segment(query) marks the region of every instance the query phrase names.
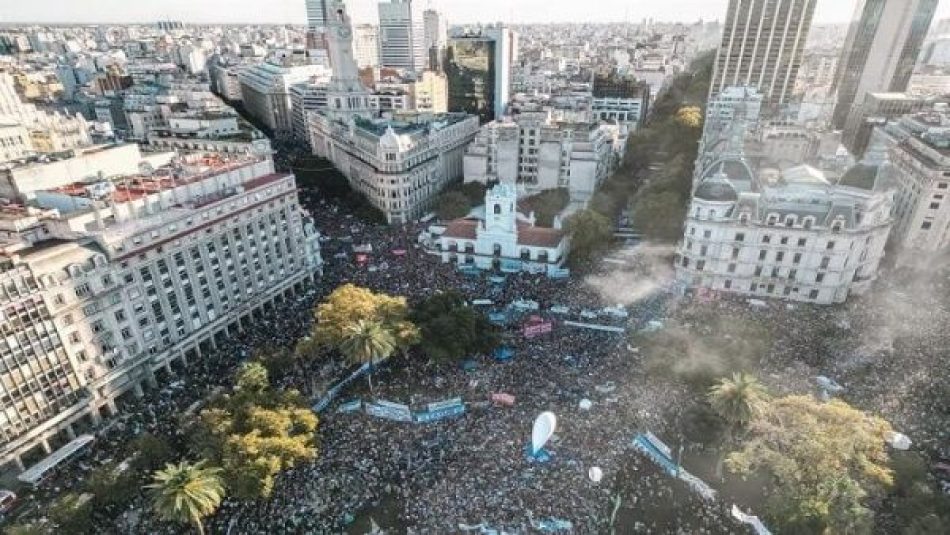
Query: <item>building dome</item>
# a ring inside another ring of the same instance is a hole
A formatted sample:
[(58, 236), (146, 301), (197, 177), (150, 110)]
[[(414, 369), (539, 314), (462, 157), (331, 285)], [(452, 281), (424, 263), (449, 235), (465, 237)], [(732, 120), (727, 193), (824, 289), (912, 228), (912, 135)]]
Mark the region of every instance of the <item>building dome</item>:
[(752, 183), (754, 176), (752, 171), (743, 157), (726, 157), (718, 160), (707, 168), (703, 174), (703, 181), (708, 180), (720, 175), (733, 182), (745, 182)]
[(705, 179), (697, 188), (694, 193), (694, 198), (701, 200), (715, 202), (734, 202), (738, 201), (738, 194), (735, 188), (725, 174), (721, 173), (710, 178)]
[(396, 150), (400, 150), (400, 139), (393, 129), (391, 125), (389, 125), (380, 140), (380, 145), (383, 149)]

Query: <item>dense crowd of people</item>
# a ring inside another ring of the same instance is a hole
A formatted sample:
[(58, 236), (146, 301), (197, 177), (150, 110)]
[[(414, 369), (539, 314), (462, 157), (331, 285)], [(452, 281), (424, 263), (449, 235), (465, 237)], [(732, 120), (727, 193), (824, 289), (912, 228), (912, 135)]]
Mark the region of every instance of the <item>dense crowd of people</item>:
[[(424, 424), (387, 421), (359, 412), (337, 412), (334, 404), (320, 415), (318, 458), (280, 474), (272, 497), (250, 503), (227, 499), (208, 523), (210, 533), (368, 533), (377, 523), (387, 533), (445, 534), (462, 532), (535, 533), (563, 529), (565, 533), (606, 533), (612, 517), (620, 533), (738, 533), (746, 530), (727, 513), (729, 504), (703, 500), (631, 448), (632, 436), (648, 429), (674, 446), (697, 447), (683, 438), (683, 412), (701, 401), (701, 394), (674, 378), (649, 376), (641, 352), (623, 335), (556, 324), (554, 332), (529, 339), (521, 335), (519, 317), (506, 330), (505, 341), (516, 353), (510, 362), (498, 363), (488, 355), (473, 355), (474, 369), (430, 362), (422, 355), (384, 368), (377, 378), (376, 398), (416, 405), (456, 397), (464, 399), (467, 412), (457, 418)], [(946, 288), (931, 281), (893, 279), (874, 294), (837, 309), (775, 303), (761, 307), (728, 297), (704, 304), (676, 297), (663, 280), (651, 280), (650, 290), (623, 303), (630, 315), (624, 322), (632, 331), (687, 319), (697, 306), (712, 309), (722, 316), (761, 322), (772, 330), (772, 347), (755, 362), (756, 372), (773, 391), (813, 391), (815, 375), (830, 376), (846, 387), (842, 396), (859, 407), (881, 414), (931, 455), (947, 457), (950, 410), (943, 401), (950, 392), (950, 373), (939, 357), (950, 346)], [(425, 253), (418, 243), (421, 224), (397, 228), (368, 225), (306, 190), (300, 196), (321, 229), (324, 272), (314, 288), (271, 313), (141, 399), (130, 401), (100, 435), (91, 457), (70, 466), (35, 493), (39, 501), (80, 485), (85, 472), (107, 460), (127, 457), (130, 438), (147, 431), (182, 446), (179, 413), (227, 383), (229, 372), (259, 349), (291, 348), (310, 331), (313, 306), (340, 284), (349, 282), (416, 302), (439, 291), (454, 289), (470, 300), (491, 299), (498, 306), (520, 300), (537, 301), (541, 315), (557, 320), (550, 307), (569, 307), (571, 314), (616, 305), (624, 293), (610, 288), (618, 270), (631, 279), (660, 278), (647, 262), (632, 260), (626, 268), (613, 263), (587, 278), (551, 279), (539, 275), (508, 274), (502, 282), (487, 275), (468, 275)], [(176, 533), (182, 528), (154, 521), (143, 494), (118, 519), (101, 519), (96, 532)], [(559, 419), (548, 462), (538, 463), (525, 456), (533, 422), (540, 411), (553, 411)], [(283, 384), (316, 396), (311, 385), (328, 383), (342, 367), (338, 356), (328, 351), (328, 362), (317, 361), (287, 377)], [(361, 382), (355, 382), (342, 398), (370, 398)], [(359, 263), (353, 247), (367, 244), (374, 250)], [(495, 392), (515, 397), (513, 406), (490, 401)], [(596, 483), (587, 476), (590, 468), (601, 467), (605, 478)], [(617, 324), (616, 318), (603, 318), (595, 322)]]

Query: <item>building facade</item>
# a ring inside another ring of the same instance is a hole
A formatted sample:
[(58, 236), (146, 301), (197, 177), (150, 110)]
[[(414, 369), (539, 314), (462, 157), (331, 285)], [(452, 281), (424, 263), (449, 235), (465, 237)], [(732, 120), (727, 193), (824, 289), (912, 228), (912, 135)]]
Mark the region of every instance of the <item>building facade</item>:
[(510, 97), (512, 44), (512, 33), (508, 28), (498, 25), (450, 37), (442, 68), (448, 79), (448, 87), (449, 95), (448, 104), (450, 112), (461, 112), (478, 115), (482, 123), (501, 118), (506, 113)]
[(239, 74), (243, 104), (248, 113), (254, 117), (278, 135), (290, 135), (293, 131), (292, 106), (290, 88), (295, 84), (318, 78), (326, 78), (329, 73), (320, 65), (284, 66), (266, 62), (242, 69)]
[(882, 167), (890, 167), (888, 175), (890, 179), (884, 186), (897, 188), (894, 212), (895, 223), (892, 239), (896, 247), (898, 264), (929, 268), (937, 264), (937, 259), (950, 251), (950, 110), (944, 105), (939, 105), (930, 110), (907, 115), (875, 129), (876, 151), (883, 154)]
[(716, 58), (709, 95), (710, 100), (729, 86), (753, 86), (763, 95), (763, 103), (767, 106), (779, 106), (789, 102), (793, 94), (817, 0), (730, 0), (726, 16), (724, 30)]
[(472, 266), (482, 270), (527, 271), (550, 274), (562, 270), (569, 252), (569, 237), (561, 228), (560, 221), (556, 220), (553, 228), (536, 227), (532, 214), (520, 214), (517, 208), (517, 191), (512, 185), (499, 184), (486, 191), (484, 217), (465, 218), (452, 221), (444, 226), (432, 226), (425, 242), (430, 253), (439, 255), (443, 262), (464, 266)]
[(379, 2), (379, 21), (380, 66), (397, 68), (411, 71), (420, 71), (428, 68), (428, 53), (426, 49), (426, 41), (425, 26), (422, 1), (416, 0), (391, 0), (387, 2)]
[(806, 165), (779, 171), (762, 171), (757, 175), (740, 159), (723, 159), (707, 168), (693, 196), (687, 215), (684, 239), (678, 247), (675, 265), (679, 282), (689, 290), (730, 293), (760, 298), (778, 298), (826, 305), (844, 302), (850, 295), (865, 292), (876, 277), (891, 227), (892, 194), (830, 184), (820, 171)]
[(51, 450), (104, 417), (116, 414), (116, 399), (128, 395), (141, 396), (143, 386), (156, 387), (177, 365), (182, 371), (233, 329), (242, 329), (254, 316), (309, 283), (321, 267), (318, 234), (298, 202), (294, 176), (275, 173), (271, 159), (253, 156), (231, 157), (193, 155), (182, 158), (168, 168), (95, 182), (67, 183), (35, 193), (38, 207), (6, 206), (0, 213), (0, 280), (4, 281), (0, 304), (4, 334), (0, 352), (0, 464), (12, 462), (22, 469), (26, 460)]
[(545, 113), (531, 113), (485, 124), (466, 151), (464, 162), (465, 182), (498, 183), (515, 186), (527, 195), (558, 188), (566, 188), (572, 200), (587, 202), (612, 170), (616, 159), (619, 131), (606, 126), (588, 123), (557, 123), (550, 120), (550, 115)]
[(354, 27), (354, 52), (355, 58), (358, 68), (377, 67), (380, 65), (379, 49), (380, 49), (379, 30), (377, 26), (370, 24), (359, 24)]
[(403, 224), (422, 217), (429, 211), (436, 196), (448, 185), (463, 178), (463, 159), (465, 148), (478, 133), (478, 119), (466, 114), (410, 114), (390, 119), (368, 119), (358, 118), (349, 124), (334, 120), (326, 114), (311, 113), (311, 146), (315, 154), (329, 160), (346, 176), (352, 187), (364, 194), (374, 206), (383, 212), (390, 224)]
[(940, 0), (860, 0), (856, 8), (855, 16), (848, 32), (839, 65), (834, 88), (837, 92), (837, 100), (832, 120), (835, 128), (844, 129), (858, 106), (862, 105), (867, 94), (873, 92), (885, 92), (898, 93), (906, 91), (938, 4)]

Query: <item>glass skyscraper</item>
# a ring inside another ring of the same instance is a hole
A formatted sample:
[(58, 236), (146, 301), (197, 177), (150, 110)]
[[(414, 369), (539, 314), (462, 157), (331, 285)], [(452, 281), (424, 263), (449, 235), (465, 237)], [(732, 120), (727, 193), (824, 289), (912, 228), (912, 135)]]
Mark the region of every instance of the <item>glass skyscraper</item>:
[(843, 130), (854, 118), (848, 119), (863, 102), (868, 93), (879, 92), (904, 92), (907, 88), (921, 48), (940, 0), (859, 0), (845, 43), (835, 81), (837, 100), (833, 115), (833, 126)]

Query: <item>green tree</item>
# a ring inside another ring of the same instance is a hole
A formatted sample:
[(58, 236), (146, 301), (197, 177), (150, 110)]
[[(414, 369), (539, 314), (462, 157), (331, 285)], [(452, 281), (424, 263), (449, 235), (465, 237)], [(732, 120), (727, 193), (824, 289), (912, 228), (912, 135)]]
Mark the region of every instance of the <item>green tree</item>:
[(135, 491), (138, 484), (136, 475), (130, 466), (124, 466), (114, 462), (105, 464), (94, 469), (89, 475), (86, 481), (86, 489), (93, 495), (96, 509), (107, 508), (126, 505), (135, 495)]
[(375, 397), (372, 379), (373, 369), (377, 363), (390, 357), (397, 349), (396, 341), (392, 333), (386, 329), (382, 323), (364, 320), (359, 320), (347, 328), (344, 338), (340, 345), (340, 351), (351, 362), (360, 364), (369, 363), (370, 367), (367, 377), (371, 393)]
[(50, 533), (50, 531), (40, 524), (35, 522), (33, 523), (15, 524), (6, 528), (4, 532), (7, 535), (46, 535)]
[(682, 226), (686, 210), (686, 206), (677, 193), (667, 191), (654, 194), (638, 196), (632, 208), (633, 214), (634, 228), (650, 241), (673, 243), (682, 236)]
[(449, 191), (439, 196), (436, 202), (436, 214), (441, 221), (449, 221), (465, 217), (471, 210), (472, 204), (467, 196), (463, 193), (459, 191)]
[(595, 256), (608, 248), (611, 238), (611, 224), (604, 216), (589, 209), (585, 209), (577, 212), (568, 219), (566, 227), (571, 237), (571, 244), (570, 260), (573, 265), (577, 265), (593, 260)]
[(737, 430), (745, 428), (762, 409), (767, 398), (766, 390), (753, 375), (740, 372), (735, 374), (730, 378), (724, 378), (711, 388), (707, 397), (708, 401), (718, 415), (724, 419), (732, 429)]
[(428, 356), (439, 361), (453, 361), (475, 354), (488, 352), (498, 345), (499, 338), (497, 328), (489, 322), (485, 316), (467, 305), (462, 295), (454, 291), (447, 291), (432, 296), (423, 301), (413, 309), (411, 317), (422, 333), (421, 347)]
[[(708, 391), (707, 400), (717, 415), (726, 422), (725, 446), (732, 447), (737, 436), (762, 409), (767, 396), (764, 388), (756, 378), (746, 373), (736, 372), (731, 378), (723, 378)], [(726, 448), (722, 447), (720, 453), (716, 468), (717, 475), (721, 478)]]
[(879, 498), (893, 480), (885, 439), (893, 432), (888, 422), (858, 410), (838, 399), (823, 403), (808, 396), (790, 396), (767, 400), (761, 410), (754, 413), (741, 448), (728, 457), (727, 464), (731, 471), (741, 475), (760, 473), (770, 476), (772, 487), (767, 504), (768, 517), (780, 528), (792, 532), (827, 533), (868, 533), (870, 513), (864, 504), (866, 500)]
[(146, 432), (133, 439), (130, 445), (130, 449), (136, 453), (131, 464), (133, 470), (138, 471), (153, 471), (162, 466), (170, 460), (174, 454), (173, 448), (165, 438)]
[(219, 468), (204, 467), (204, 463), (191, 464), (183, 462), (177, 465), (169, 464), (163, 469), (154, 473), (152, 483), (145, 487), (150, 490), (153, 509), (159, 518), (166, 521), (192, 525), (202, 535), (204, 532), (203, 519), (215, 512), (223, 499), (225, 491)]
[(471, 206), (477, 206), (483, 204), (487, 187), (486, 185), (479, 182), (468, 182), (461, 185), (458, 190), (464, 194), (469, 201)]
[(258, 362), (266, 368), (269, 376), (279, 379), (287, 376), (293, 372), (297, 366), (298, 362), (298, 354), (283, 348), (271, 348), (256, 353), (254, 357), (254, 361)]
[(48, 511), (50, 520), (56, 527), (55, 532), (70, 535), (78, 535), (92, 532), (92, 495), (87, 493), (68, 492), (55, 500), (49, 507)]

